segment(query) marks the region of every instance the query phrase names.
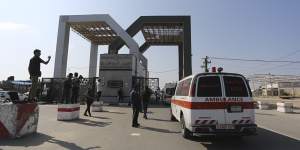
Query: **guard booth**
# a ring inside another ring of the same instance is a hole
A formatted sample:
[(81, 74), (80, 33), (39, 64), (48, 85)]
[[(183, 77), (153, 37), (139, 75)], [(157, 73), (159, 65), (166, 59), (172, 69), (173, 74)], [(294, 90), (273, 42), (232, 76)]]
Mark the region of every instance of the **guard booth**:
[[(100, 90), (102, 93), (101, 100), (107, 103), (127, 103), (130, 99), (130, 91), (134, 85), (133, 80), (134, 77), (147, 78), (147, 59), (141, 55), (139, 60), (135, 55), (129, 54), (100, 54), (100, 64), (99, 75), (100, 81), (98, 87), (98, 91)], [(122, 94), (122, 99), (120, 102), (118, 97), (119, 93), (119, 89)]]

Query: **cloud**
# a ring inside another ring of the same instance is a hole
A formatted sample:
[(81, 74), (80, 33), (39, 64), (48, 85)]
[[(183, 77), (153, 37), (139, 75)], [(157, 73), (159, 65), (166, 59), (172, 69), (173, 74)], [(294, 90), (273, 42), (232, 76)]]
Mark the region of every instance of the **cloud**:
[(29, 29), (29, 26), (25, 24), (23, 24), (12, 22), (0, 22), (0, 30), (5, 31), (14, 31), (18, 30), (18, 31), (22, 30), (26, 30)]

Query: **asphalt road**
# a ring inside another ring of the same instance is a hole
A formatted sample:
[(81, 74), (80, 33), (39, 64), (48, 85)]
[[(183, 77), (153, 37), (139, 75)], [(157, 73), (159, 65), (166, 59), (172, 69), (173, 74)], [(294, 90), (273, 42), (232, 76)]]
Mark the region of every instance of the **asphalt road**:
[[(264, 111), (258, 111), (256, 116), (258, 124), (264, 128), (258, 128), (258, 136), (243, 137), (242, 139), (231, 137), (217, 137), (195, 138), (191, 140), (187, 140), (181, 137), (179, 123), (169, 121), (169, 108), (150, 108), (149, 120), (144, 120), (141, 116), (139, 120), (142, 128), (131, 128), (131, 118), (132, 112), (130, 108), (122, 107), (105, 107), (105, 112), (92, 113), (94, 117), (89, 117), (81, 116), (81, 119), (76, 121), (69, 121), (65, 122), (56, 120), (56, 114), (57, 106), (53, 105), (41, 105), (38, 132), (37, 134), (27, 136), (19, 139), (11, 140), (0, 140), (0, 149), (7, 150), (21, 149), (40, 150), (48, 150), (65, 149), (78, 150), (87, 149), (92, 150), (96, 149), (103, 150), (168, 150), (192, 150), (209, 149), (207, 150), (225, 149), (236, 150), (234, 149), (253, 150), (282, 150), (296, 150), (300, 149), (300, 118), (298, 113), (292, 114), (282, 114), (272, 110)], [(86, 108), (83, 105), (81, 112)]]

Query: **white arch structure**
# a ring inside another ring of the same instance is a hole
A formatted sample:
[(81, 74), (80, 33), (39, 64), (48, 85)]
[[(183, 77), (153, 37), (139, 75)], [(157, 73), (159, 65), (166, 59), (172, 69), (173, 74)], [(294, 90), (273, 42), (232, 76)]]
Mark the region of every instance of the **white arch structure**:
[[(142, 59), (139, 50), (139, 46), (125, 30), (118, 24), (107, 14), (100, 14), (98, 15), (68, 15), (60, 16), (59, 23), (57, 42), (55, 59), (54, 74), (54, 78), (61, 78), (66, 76), (67, 65), (68, 53), (69, 42), (70, 30), (71, 26), (77, 26), (85, 30), (76, 31), (80, 34), (85, 38), (91, 41), (90, 55), (89, 72), (89, 77), (96, 77), (98, 52), (98, 45), (109, 45), (112, 40), (107, 40), (108, 39), (119, 37), (124, 41), (129, 49), (129, 54), (134, 54), (137, 58)], [(81, 26), (87, 25), (85, 24), (89, 24), (89, 27), (94, 26), (100, 30), (96, 25), (99, 24), (105, 24), (113, 34), (109, 34), (106, 30), (100, 33), (95, 40), (95, 32), (87, 33), (87, 32), (91, 31)], [(86, 36), (84, 34), (94, 35), (92, 39), (91, 36)], [(104, 43), (103, 40), (106, 40)], [(106, 36), (110, 36), (109, 38)], [(99, 41), (101, 42), (94, 42)]]

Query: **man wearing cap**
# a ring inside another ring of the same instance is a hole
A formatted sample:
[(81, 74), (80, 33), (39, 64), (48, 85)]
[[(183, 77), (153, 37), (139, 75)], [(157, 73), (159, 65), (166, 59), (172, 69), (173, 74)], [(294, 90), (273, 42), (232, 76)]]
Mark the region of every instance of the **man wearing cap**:
[(34, 55), (30, 60), (29, 66), (28, 68), (30, 76), (31, 81), (32, 83), (29, 95), (29, 101), (33, 101), (36, 96), (38, 81), (38, 79), (41, 75), (40, 67), (40, 63), (47, 64), (48, 64), (51, 58), (51, 56), (48, 56), (48, 60), (46, 61), (45, 61), (40, 58), (41, 52), (41, 50), (37, 49), (34, 50)]

